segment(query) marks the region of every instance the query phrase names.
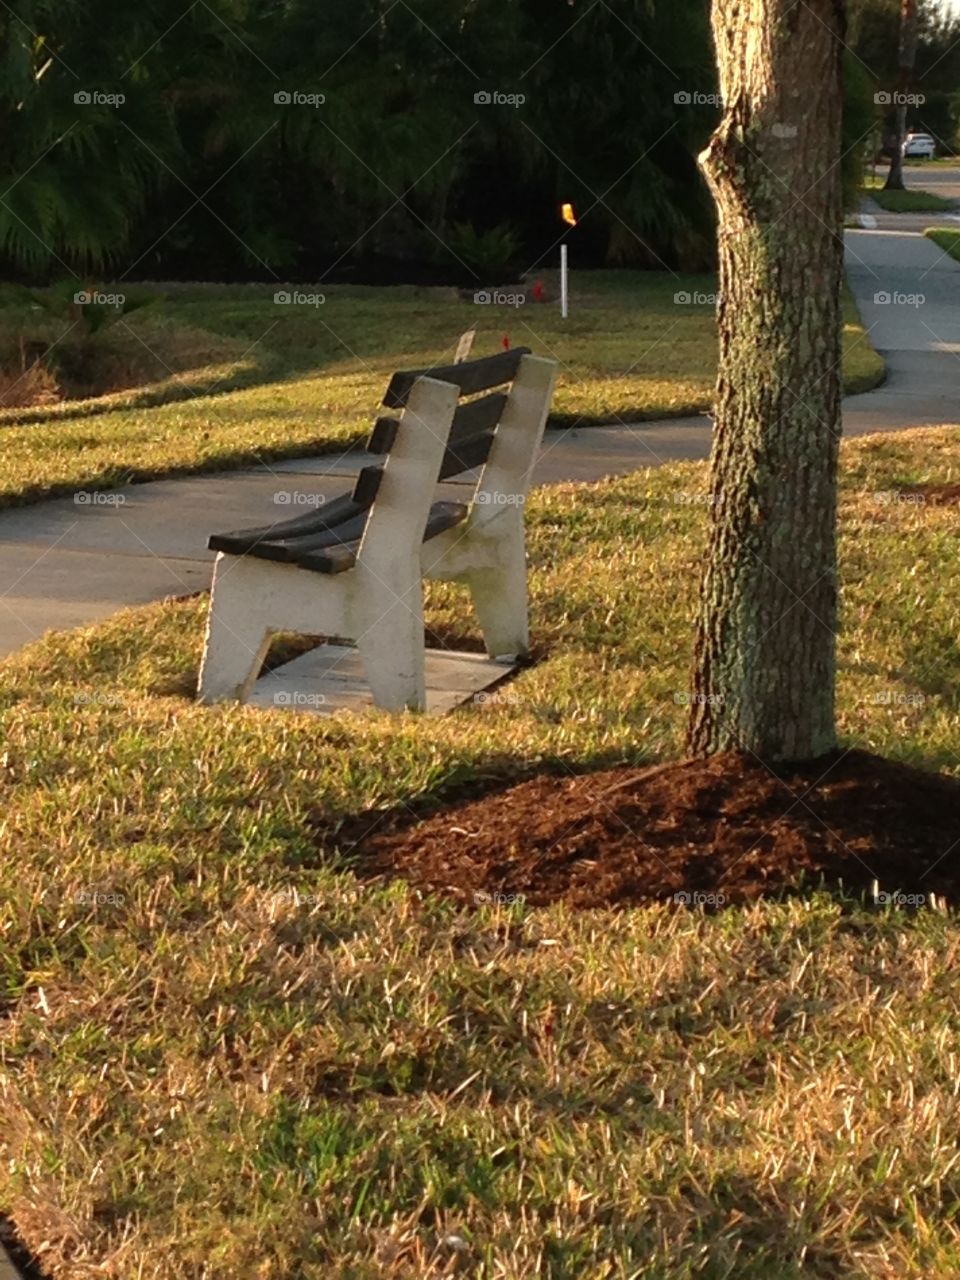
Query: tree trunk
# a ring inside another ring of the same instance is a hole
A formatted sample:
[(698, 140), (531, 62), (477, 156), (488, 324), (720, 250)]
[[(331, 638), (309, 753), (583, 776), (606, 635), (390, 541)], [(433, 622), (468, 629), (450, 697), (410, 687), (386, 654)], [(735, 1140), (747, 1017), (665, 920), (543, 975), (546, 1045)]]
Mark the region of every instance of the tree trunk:
[(841, 148), (843, 1), (839, 0), (713, 0), (713, 22), (724, 107), (723, 120), (700, 159), (719, 213), (720, 297), (718, 310), (720, 354), (712, 467), (709, 552), (701, 589), (688, 746), (693, 755), (740, 747), (768, 761), (814, 759), (835, 747), (836, 477), (840, 429), (842, 225)]
[(910, 91), (915, 71), (918, 29), (918, 11), (917, 0), (901, 0), (898, 65), (899, 69), (897, 97), (895, 108), (895, 146), (884, 190), (904, 190), (903, 167), (903, 146), (906, 133), (907, 105), (906, 96)]

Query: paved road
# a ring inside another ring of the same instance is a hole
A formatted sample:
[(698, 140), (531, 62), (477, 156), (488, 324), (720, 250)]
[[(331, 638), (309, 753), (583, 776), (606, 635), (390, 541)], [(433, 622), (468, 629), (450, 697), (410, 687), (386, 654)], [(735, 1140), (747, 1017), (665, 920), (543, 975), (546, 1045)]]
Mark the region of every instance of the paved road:
[[(904, 171), (905, 185), (912, 190), (927, 191), (944, 199), (958, 201), (958, 208), (952, 211), (926, 212), (907, 214), (887, 213), (872, 200), (866, 201), (864, 207), (864, 225), (872, 229), (923, 233), (928, 227), (960, 225), (960, 165), (943, 166), (926, 164), (907, 165)], [(876, 170), (876, 177), (886, 179), (886, 168)]]
[[(907, 165), (904, 170), (905, 184), (908, 188), (929, 191), (944, 198), (960, 200), (960, 165), (941, 166), (922, 163), (917, 165)], [(884, 177), (884, 170), (879, 170), (880, 175)]]
[[(0, 655), (12, 651), (51, 628), (61, 629), (96, 621), (125, 606), (198, 591), (209, 585), (211, 555), (204, 544), (210, 531), (260, 524), (305, 510), (312, 497), (340, 494), (365, 458), (354, 456), (297, 460), (249, 471), (130, 486), (118, 492), (119, 504), (80, 505), (67, 498), (0, 513)], [(874, 342), (888, 360), (889, 380), (882, 389), (844, 401), (844, 433), (854, 435), (960, 421), (960, 306), (960, 264), (940, 253), (932, 242), (914, 234), (856, 231), (847, 236), (848, 277)], [(705, 416), (626, 426), (549, 432), (533, 479), (536, 484), (594, 480), (677, 459), (703, 459), (710, 453), (710, 422)]]
[[(947, 165), (938, 163), (919, 162), (907, 164), (903, 169), (905, 186), (909, 189), (928, 191), (945, 199), (960, 201), (960, 163)], [(886, 182), (888, 168), (885, 163), (870, 170), (870, 177)]]
[(933, 227), (960, 230), (960, 212), (908, 213), (889, 213), (884, 211), (874, 201), (866, 201), (860, 214), (860, 224), (866, 229), (885, 231), (906, 231), (922, 235), (929, 228)]

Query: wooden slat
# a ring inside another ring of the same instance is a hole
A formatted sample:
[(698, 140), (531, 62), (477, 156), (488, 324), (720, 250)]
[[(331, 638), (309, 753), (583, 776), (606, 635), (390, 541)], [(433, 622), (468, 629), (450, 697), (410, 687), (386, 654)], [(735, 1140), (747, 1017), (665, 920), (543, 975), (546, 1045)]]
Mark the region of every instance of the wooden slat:
[(364, 509), (371, 507), (375, 501), (383, 475), (383, 468), (379, 466), (368, 466), (361, 469), (353, 493), (353, 500)]
[(369, 511), (365, 510), (352, 519), (333, 528), (282, 542), (263, 541), (250, 553), (256, 557), (286, 563), (299, 563), (303, 555), (332, 548), (359, 544), (369, 517)]
[(214, 535), (208, 539), (208, 547), (213, 550), (236, 554), (249, 553), (265, 540), (278, 541), (316, 533), (324, 529), (333, 528), (368, 509), (360, 506), (351, 495), (341, 495), (323, 506), (289, 520), (261, 527)]
[[(319, 549), (302, 550), (295, 556), (295, 563), (301, 568), (322, 573), (333, 574), (345, 571), (355, 564), (360, 539), (348, 546), (335, 546)], [(465, 504), (446, 502), (436, 502), (431, 508), (424, 534), (424, 542), (461, 523), (467, 518), (468, 508)]]
[[(342, 495), (319, 508), (298, 517), (271, 525), (212, 536), (208, 541), (208, 548), (230, 554), (252, 554), (260, 558), (285, 561), (289, 558), (283, 548), (305, 538), (322, 538), (328, 534), (333, 535), (319, 545), (327, 545), (360, 536), (368, 513), (376, 498), (382, 476), (382, 467), (371, 466), (361, 469), (352, 495)], [(356, 532), (343, 537), (344, 525), (356, 528)]]
[(313, 552), (300, 558), (296, 562), (298, 567), (327, 574), (335, 574), (343, 572), (353, 567), (356, 563), (358, 543), (349, 547), (341, 546)]
[(494, 430), (498, 425), (509, 398), (506, 393), (497, 392), (460, 405), (455, 412), (448, 443), (452, 446), (471, 437)]
[(399, 420), (391, 417), (381, 417), (376, 422), (367, 445), (367, 452), (374, 454), (383, 455), (388, 454), (394, 445), (399, 427)]
[(469, 514), (469, 508), (464, 504), (442, 501), (433, 504), (426, 527), (423, 541), (428, 541), (439, 534), (464, 522)]
[(446, 450), (438, 479), (443, 480), (486, 463), (496, 432), (490, 431), (458, 442)]
[[(374, 504), (384, 472), (380, 465), (362, 468), (352, 495), (343, 495), (318, 509), (276, 524), (211, 536), (207, 544), (212, 550), (300, 564), (304, 555), (312, 558), (305, 566), (323, 572), (340, 572), (354, 562), (339, 552), (362, 536), (369, 510)], [(485, 463), (507, 400), (505, 393), (495, 393), (459, 406), (453, 418), (448, 445), (438, 479), (444, 480)], [(467, 396), (512, 381), (528, 348), (519, 348), (490, 357), (421, 371), (398, 372), (392, 378), (384, 403), (393, 408), (404, 407), (417, 377), (429, 376), (453, 383)], [(382, 417), (376, 422), (369, 446), (371, 452), (390, 453), (399, 424), (395, 417)]]
[(472, 361), (420, 370), (398, 372), (393, 375), (383, 402), (387, 408), (401, 408), (406, 404), (415, 381), (421, 377), (429, 377), (457, 385), (462, 394), (474, 394), (502, 385), (513, 380), (516, 375), (522, 357), (531, 351), (527, 348), (516, 348), (496, 355)]
[[(450, 445), (496, 428), (509, 398), (505, 392), (496, 392), (460, 405), (455, 412), (449, 438)], [(399, 419), (392, 417), (381, 417), (376, 422), (367, 445), (367, 452), (381, 455), (388, 454), (394, 445), (400, 425)]]

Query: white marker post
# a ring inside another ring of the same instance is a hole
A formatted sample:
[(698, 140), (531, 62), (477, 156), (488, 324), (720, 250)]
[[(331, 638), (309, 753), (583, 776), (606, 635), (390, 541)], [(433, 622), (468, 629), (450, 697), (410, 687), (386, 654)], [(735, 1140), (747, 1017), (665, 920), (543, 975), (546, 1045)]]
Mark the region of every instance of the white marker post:
[[(563, 320), (568, 317), (569, 304), (568, 273), (568, 247), (565, 241), (561, 243), (561, 260), (560, 273), (561, 295), (561, 311)], [(570, 227), (574, 227), (578, 224), (573, 203), (565, 203), (561, 206), (560, 215), (562, 220)]]

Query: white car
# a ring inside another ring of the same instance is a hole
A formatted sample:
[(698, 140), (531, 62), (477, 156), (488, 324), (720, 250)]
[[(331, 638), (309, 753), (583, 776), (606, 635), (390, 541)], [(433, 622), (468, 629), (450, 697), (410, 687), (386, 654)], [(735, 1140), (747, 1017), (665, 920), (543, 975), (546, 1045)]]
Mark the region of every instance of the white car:
[(934, 139), (931, 135), (924, 133), (909, 133), (904, 140), (902, 153), (904, 157), (934, 159), (936, 152), (936, 144)]

